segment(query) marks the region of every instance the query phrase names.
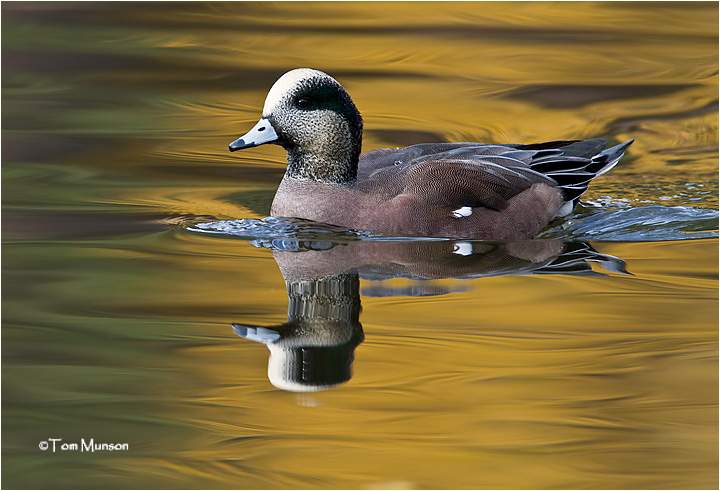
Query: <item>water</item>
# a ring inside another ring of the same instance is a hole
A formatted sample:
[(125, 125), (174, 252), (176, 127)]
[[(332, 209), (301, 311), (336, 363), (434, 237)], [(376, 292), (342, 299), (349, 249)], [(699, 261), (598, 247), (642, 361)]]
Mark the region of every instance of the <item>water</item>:
[[(3, 388), (3, 485), (7, 488), (404, 488), (716, 488), (718, 484), (718, 364), (717, 3), (222, 3), (3, 3)], [(620, 165), (594, 182), (575, 213), (533, 241), (505, 242), (390, 238), (300, 221), (268, 217), (270, 203), (285, 168), (282, 149), (268, 146), (229, 155), (226, 145), (256, 123), (268, 87), (286, 70), (306, 65), (334, 75), (351, 93), (365, 120), (364, 149), (437, 141), (527, 142), (596, 137), (618, 142), (636, 138)], [(96, 443), (127, 443), (128, 450), (81, 451), (91, 439)]]

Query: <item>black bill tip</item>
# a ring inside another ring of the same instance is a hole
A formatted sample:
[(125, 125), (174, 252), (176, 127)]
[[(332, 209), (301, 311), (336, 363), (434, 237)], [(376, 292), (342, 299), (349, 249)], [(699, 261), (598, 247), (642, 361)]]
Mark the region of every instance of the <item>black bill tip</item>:
[(243, 149), (243, 148), (247, 148), (247, 146), (243, 140), (239, 139), (229, 144), (229, 151), (232, 152)]

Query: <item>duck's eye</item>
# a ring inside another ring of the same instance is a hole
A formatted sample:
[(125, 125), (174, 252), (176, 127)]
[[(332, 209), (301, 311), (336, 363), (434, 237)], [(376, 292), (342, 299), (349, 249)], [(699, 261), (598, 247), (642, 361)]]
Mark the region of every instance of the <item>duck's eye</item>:
[(302, 97), (296, 100), (296, 107), (304, 110), (308, 109), (312, 106), (312, 102), (309, 98), (303, 97)]

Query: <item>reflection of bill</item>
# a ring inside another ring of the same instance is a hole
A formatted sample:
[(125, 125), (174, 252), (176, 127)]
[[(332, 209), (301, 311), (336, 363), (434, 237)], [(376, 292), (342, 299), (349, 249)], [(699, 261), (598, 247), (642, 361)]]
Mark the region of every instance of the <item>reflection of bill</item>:
[[(283, 249), (274, 249), (273, 255), (285, 279), (289, 302), (287, 323), (275, 326), (262, 326), (236, 323), (232, 325), (235, 333), (246, 339), (265, 344), (270, 351), (268, 378), (275, 387), (288, 391), (307, 392), (327, 389), (350, 380), (355, 348), (365, 339), (360, 321), (360, 278), (373, 281), (377, 285), (363, 289), (363, 295), (380, 296), (421, 296), (447, 294), (468, 289), (425, 281), (445, 279), (469, 279), (496, 276), (544, 273), (587, 275), (603, 275), (593, 269), (590, 262), (598, 263), (607, 271), (626, 274), (623, 260), (596, 252), (589, 244), (546, 240), (494, 243), (470, 241), (354, 241), (339, 243), (283, 240)], [(409, 286), (389, 285), (384, 281), (395, 278), (417, 280)]]

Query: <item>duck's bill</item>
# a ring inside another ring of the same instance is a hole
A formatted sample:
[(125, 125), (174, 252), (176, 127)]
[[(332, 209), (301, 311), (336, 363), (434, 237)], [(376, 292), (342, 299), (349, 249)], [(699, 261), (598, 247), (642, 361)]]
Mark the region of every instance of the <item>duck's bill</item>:
[(270, 122), (266, 119), (262, 117), (258, 122), (250, 131), (230, 144), (229, 147), (230, 152), (234, 151), (258, 146), (264, 144), (274, 142), (278, 140), (278, 136)]

